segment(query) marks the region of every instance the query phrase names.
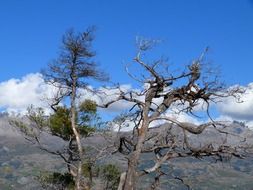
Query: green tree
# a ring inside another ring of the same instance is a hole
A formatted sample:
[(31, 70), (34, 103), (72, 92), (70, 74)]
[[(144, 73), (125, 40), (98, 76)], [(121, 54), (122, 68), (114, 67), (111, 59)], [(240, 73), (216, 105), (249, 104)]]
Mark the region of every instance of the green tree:
[[(82, 162), (85, 151), (80, 139), (94, 130), (90, 125), (92, 122), (93, 128), (95, 124), (91, 118), (96, 115), (96, 104), (91, 101), (86, 101), (79, 106), (77, 104), (78, 93), (80, 89), (87, 89), (89, 79), (93, 79), (99, 81), (107, 81), (108, 79), (107, 75), (98, 69), (98, 64), (94, 61), (95, 53), (92, 49), (92, 43), (94, 39), (94, 27), (90, 27), (86, 31), (79, 33), (75, 33), (72, 29), (65, 33), (62, 39), (62, 44), (60, 50), (59, 57), (50, 63), (47, 68), (42, 71), (45, 81), (56, 88), (56, 92), (54, 98), (50, 99), (50, 107), (55, 111), (49, 118), (45, 120), (43, 111), (39, 109), (29, 109), (28, 116), (29, 120), (33, 122), (33, 126), (38, 129), (29, 128), (25, 125), (17, 121), (11, 122), (15, 125), (21, 126), (22, 132), (31, 137), (40, 145), (41, 149), (46, 149), (42, 147), (39, 141), (39, 134), (41, 130), (49, 127), (51, 134), (59, 137), (66, 141), (69, 141), (68, 157), (63, 156), (66, 153), (47, 151), (61, 156), (68, 165), (69, 170), (75, 181), (75, 188), (78, 190), (88, 188), (82, 178)], [(69, 102), (69, 104), (62, 107), (59, 107), (61, 102), (64, 106), (64, 102)]]
[[(58, 106), (53, 114), (51, 114), (48, 120), (48, 126), (50, 131), (52, 135), (57, 136), (68, 142), (68, 149), (67, 154), (65, 157), (66, 161), (67, 159), (67, 164), (69, 173), (72, 173), (74, 177), (75, 175), (75, 162), (79, 159), (78, 152), (78, 148), (75, 142), (75, 137), (73, 131), (71, 127), (71, 113), (69, 108)], [(77, 130), (80, 135), (80, 138), (86, 137), (96, 130), (96, 126), (94, 124), (95, 122), (99, 122), (98, 119), (96, 107), (96, 103), (90, 100), (84, 100), (80, 106), (80, 108), (76, 113), (76, 122)]]
[(47, 69), (43, 71), (43, 73), (47, 82), (57, 87), (59, 91), (58, 95), (51, 106), (55, 110), (55, 106), (65, 98), (69, 98), (70, 102), (70, 118), (71, 128), (73, 132), (74, 140), (77, 146), (78, 154), (77, 156), (78, 162), (77, 170), (75, 175), (76, 183), (76, 189), (81, 190), (82, 163), (82, 159), (84, 152), (81, 142), (81, 138), (77, 123), (78, 119), (77, 112), (78, 108), (76, 106), (78, 89), (83, 88), (87, 88), (88, 83), (87, 82), (88, 78), (94, 79), (100, 81), (105, 81), (108, 79), (104, 73), (98, 69), (97, 64), (91, 59), (95, 57), (95, 52), (91, 50), (92, 43), (94, 39), (94, 28), (90, 27), (84, 32), (76, 34), (72, 29), (63, 36), (61, 52), (58, 58), (50, 64), (49, 64)]
[[(19, 119), (11, 120), (11, 124), (19, 129), (25, 137), (28, 140), (34, 143), (41, 149), (49, 153), (60, 156), (66, 164), (68, 172), (64, 174), (61, 174), (57, 172), (51, 173), (47, 172), (45, 175), (41, 175), (39, 179), (43, 186), (52, 186), (56, 188), (60, 187), (64, 187), (68, 189), (68, 187), (73, 186), (73, 180), (75, 183), (76, 169), (76, 165), (79, 160), (78, 150), (73, 131), (71, 127), (71, 117), (70, 109), (65, 106), (58, 106), (54, 109), (55, 111), (48, 116), (46, 116), (42, 108), (36, 108), (32, 106), (28, 108), (27, 116), (29, 124)], [(96, 122), (100, 122), (97, 114), (96, 103), (90, 100), (84, 100), (78, 108), (76, 113), (77, 117), (76, 120), (77, 130), (81, 138), (88, 137), (92, 133), (96, 131)], [(52, 150), (53, 148), (47, 146), (41, 141), (40, 136), (45, 132), (52, 136), (56, 136), (64, 140), (67, 147), (63, 150)], [(89, 187), (92, 183), (92, 178), (89, 177), (93, 171), (89, 170), (90, 174), (85, 176), (83, 172), (81, 176), (87, 177), (89, 182), (87, 184)], [(83, 166), (88, 163), (84, 160), (82, 164)]]

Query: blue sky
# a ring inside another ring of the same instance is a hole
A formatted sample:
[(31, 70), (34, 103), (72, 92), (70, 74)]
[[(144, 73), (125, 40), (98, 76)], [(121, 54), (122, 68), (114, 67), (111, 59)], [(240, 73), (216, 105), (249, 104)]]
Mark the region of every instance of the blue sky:
[(163, 40), (161, 54), (166, 55), (173, 64), (181, 66), (200, 54), (207, 45), (211, 48), (209, 55), (210, 60), (216, 65), (220, 65), (224, 81), (230, 84), (236, 83), (245, 84), (251, 82), (251, 75), (253, 64), (253, 3), (248, 0), (194, 0), (190, 1), (184, 0), (148, 0), (111, 0), (107, 1), (89, 0), (37, 0), (11, 0), (0, 2), (0, 24), (1, 28), (0, 43), (1, 69), (0, 82), (12, 78), (19, 78), (28, 73), (40, 71), (51, 59), (56, 58), (62, 34), (69, 28), (73, 27), (78, 30), (82, 30), (91, 25), (96, 25), (98, 29), (96, 34), (97, 38), (94, 47), (98, 54), (97, 59), (100, 63), (111, 74), (113, 81), (127, 82), (128, 80), (123, 67), (125, 62), (131, 61), (134, 54), (134, 40), (136, 35), (161, 39)]
[(210, 47), (208, 58), (215, 66), (219, 66), (222, 74), (222, 78), (228, 85), (237, 84), (246, 86), (253, 81), (251, 77), (253, 68), (253, 1), (249, 0), (146, 0), (70, 0), (9, 0), (0, 2), (0, 62), (1, 68), (0, 85), (13, 78), (19, 79), (31, 73), (39, 72), (43, 68), (53, 59), (57, 57), (62, 36), (66, 30), (73, 27), (79, 32), (91, 25), (97, 26), (96, 38), (94, 49), (97, 53), (96, 59), (106, 71), (110, 74), (112, 81), (127, 84), (132, 82), (124, 71), (124, 65), (133, 59), (135, 51), (135, 36), (142, 36), (159, 39), (163, 41), (156, 56), (165, 55), (174, 66), (181, 68), (202, 52), (206, 46)]

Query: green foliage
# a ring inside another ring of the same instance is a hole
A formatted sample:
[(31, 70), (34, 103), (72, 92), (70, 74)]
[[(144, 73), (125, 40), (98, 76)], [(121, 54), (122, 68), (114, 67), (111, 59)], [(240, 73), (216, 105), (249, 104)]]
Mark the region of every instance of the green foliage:
[[(50, 115), (48, 119), (45, 115), (43, 108), (36, 108), (31, 106), (27, 109), (28, 113), (27, 116), (32, 125), (31, 126), (21, 121), (15, 120), (10, 120), (10, 124), (18, 128), (25, 136), (33, 138), (37, 135), (36, 132), (44, 130), (48, 127), (52, 135), (58, 136), (64, 140), (69, 140), (73, 136), (73, 132), (71, 126), (71, 114), (70, 109), (64, 106), (58, 106), (53, 114)], [(95, 131), (96, 125), (99, 119), (100, 119), (97, 114), (97, 110), (96, 103), (91, 100), (86, 100), (80, 104), (79, 109), (76, 114), (77, 116), (76, 123), (78, 127), (79, 132), (81, 136), (87, 136), (91, 133)]]
[(92, 128), (97, 128), (98, 122), (99, 124), (100, 117), (98, 117), (97, 113), (97, 109), (96, 102), (87, 99), (81, 103), (79, 107), (79, 125), (83, 127), (84, 126), (88, 126)]
[(97, 109), (96, 102), (86, 99), (79, 105), (78, 120), (79, 127), (78, 127), (80, 134), (84, 136), (88, 136), (90, 133), (94, 132), (97, 126), (98, 120), (100, 119), (97, 114)]
[(70, 114), (70, 110), (68, 108), (64, 107), (57, 107), (56, 112), (50, 116), (49, 121), (49, 127), (53, 135), (58, 136), (65, 140), (69, 140), (70, 138), (73, 134), (73, 132), (71, 128)]
[(87, 99), (85, 100), (80, 104), (79, 108), (81, 112), (96, 114), (97, 110), (96, 102), (95, 102), (91, 100)]
[(105, 189), (112, 190), (116, 190), (118, 186), (120, 178), (120, 172), (119, 168), (115, 165), (111, 164), (106, 165), (102, 166), (100, 170), (102, 178), (103, 178), (106, 184), (106, 185)]
[(87, 160), (87, 161), (84, 162), (82, 166), (83, 176), (88, 178), (89, 177), (98, 177), (99, 175), (99, 174), (101, 167), (97, 166), (93, 163)]
[(92, 182), (92, 178), (94, 177), (98, 177), (104, 181), (105, 185), (105, 190), (116, 190), (118, 186), (120, 178), (120, 170), (117, 166), (112, 164), (104, 165), (96, 165), (93, 163), (88, 161), (84, 162), (82, 166), (83, 176), (90, 179)]
[(87, 161), (88, 162), (84, 162), (82, 166), (82, 169), (84, 177), (90, 177), (90, 176), (92, 173), (92, 163), (91, 163)]
[(75, 182), (71, 174), (67, 173), (61, 174), (63, 173), (53, 172), (54, 173), (48, 172), (41, 172), (41, 173), (38, 178), (38, 179), (41, 184), (43, 188), (48, 189), (46, 188), (55, 189), (67, 189), (71, 190), (74, 189)]
[(78, 128), (79, 132), (82, 136), (86, 136), (86, 137), (90, 134), (96, 131), (96, 129), (92, 127), (88, 126), (79, 126)]
[[(71, 126), (71, 113), (69, 108), (59, 106), (56, 110), (49, 118), (49, 127), (53, 135), (58, 136), (65, 140), (69, 140), (73, 134), (73, 132)], [(78, 128), (78, 130), (81, 136), (87, 136), (91, 133), (95, 131), (95, 126), (93, 125), (93, 121), (97, 118), (96, 110), (97, 112), (96, 103), (90, 100), (85, 100), (79, 107), (79, 112), (77, 112), (77, 121), (76, 121)]]

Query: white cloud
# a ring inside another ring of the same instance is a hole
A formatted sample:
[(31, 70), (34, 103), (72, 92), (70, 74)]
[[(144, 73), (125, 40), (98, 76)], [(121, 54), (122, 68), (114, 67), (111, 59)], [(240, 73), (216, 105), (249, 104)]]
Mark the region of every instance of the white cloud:
[[(10, 79), (6, 81), (0, 83), (0, 109), (5, 110), (10, 113), (14, 112), (15, 113), (21, 113), (21, 114), (25, 113), (27, 109), (30, 105), (34, 105), (36, 107), (40, 107), (44, 108), (48, 112), (50, 111), (46, 98), (52, 98), (56, 92), (56, 88), (52, 86), (46, 84), (43, 77), (40, 73), (30, 73), (20, 79)], [(80, 96), (80, 101), (86, 99), (91, 99), (95, 101), (100, 104), (110, 101), (116, 98), (120, 91), (116, 89), (109, 89), (101, 87), (99, 90), (100, 92), (100, 96), (96, 95), (91, 92), (93, 89), (90, 85), (91, 91), (88, 90), (79, 90)], [(103, 111), (110, 112), (119, 112), (130, 108), (134, 104), (124, 101), (120, 101), (115, 103), (107, 109), (103, 109)], [(132, 89), (131, 85), (121, 85), (120, 88), (123, 92)]]
[(241, 120), (247, 120), (245, 121), (253, 120), (253, 83), (249, 83), (246, 87), (241, 87), (245, 89), (245, 93), (242, 94), (241, 99), (244, 102), (240, 103), (239, 103), (235, 100), (236, 99), (231, 97), (226, 99), (222, 102), (218, 104), (218, 108), (222, 115), (228, 116), (234, 119)]
[(186, 122), (193, 123), (197, 125), (202, 123), (204, 122), (203, 120), (199, 120), (195, 117), (187, 114), (183, 112), (182, 112), (178, 114), (172, 113), (168, 113), (166, 114), (167, 116), (177, 120), (181, 122)]
[[(253, 83), (249, 83), (251, 84), (241, 88), (245, 88), (245, 92), (242, 96), (243, 103), (237, 103), (236, 98), (228, 98), (224, 99), (224, 101), (217, 104), (210, 104), (213, 108), (217, 107), (220, 112), (220, 114), (217, 118), (213, 118), (216, 120), (226, 122), (224, 121), (230, 122), (234, 120), (242, 121), (251, 128), (253, 129), (253, 114), (252, 110), (253, 106)], [(190, 122), (198, 125), (209, 120), (207, 117), (200, 119), (182, 112), (179, 113), (178, 110), (181, 110), (183, 108), (178, 106), (173, 106), (171, 110), (166, 113), (166, 115), (175, 119), (181, 122)], [(94, 95), (84, 96), (82, 97), (90, 98), (101, 104), (108, 101), (112, 100), (116, 98), (119, 91), (115, 89), (100, 88), (100, 91), (103, 92), (101, 97), (95, 96)], [(124, 101), (120, 101), (113, 104), (108, 109), (104, 109), (103, 111), (112, 112), (118, 113), (124, 110), (130, 109), (134, 104)], [(199, 101), (197, 106), (192, 111), (197, 112), (205, 111), (208, 105), (203, 101)], [(129, 85), (122, 85), (121, 88), (124, 92), (128, 91), (133, 90), (139, 93), (141, 89), (134, 89)], [(154, 102), (157, 104), (161, 103), (162, 99), (157, 98)], [(152, 123), (152, 127), (160, 124), (159, 122)], [(142, 101), (144, 100), (144, 96), (137, 98)], [(147, 86), (143, 85), (144, 90)], [(131, 123), (130, 126), (134, 126)], [(132, 127), (128, 127), (127, 131), (128, 129)]]
[(32, 73), (25, 76), (20, 79), (11, 79), (7, 81), (3, 82), (0, 83), (0, 107), (8, 112), (23, 113), (26, 111), (27, 107), (31, 105), (32, 103), (34, 106), (43, 107), (47, 107), (46, 102), (41, 100), (46, 96), (50, 96), (53, 92), (53, 88), (50, 86), (46, 85), (43, 79), (41, 74), (37, 73)]
[[(79, 90), (80, 101), (82, 101), (86, 99), (90, 99), (96, 102), (97, 104), (102, 105), (113, 100), (116, 100), (120, 93), (120, 91), (126, 92), (130, 90), (135, 90), (128, 84), (124, 84), (126, 85), (120, 85), (120, 90), (116, 88), (108, 88), (102, 87), (97, 90), (97, 94), (92, 92), (93, 88), (91, 87), (88, 88), (91, 90)], [(133, 103), (122, 100), (120, 101), (118, 101), (112, 104), (107, 108), (102, 110), (106, 112), (120, 112), (124, 110), (130, 109), (134, 104)]]
[[(238, 103), (235, 98), (230, 97), (230, 98), (223, 99), (223, 101), (216, 104), (211, 104), (213, 108), (217, 107), (220, 112), (220, 114), (215, 120), (232, 122), (233, 120), (244, 121), (248, 126), (253, 128), (253, 83), (249, 83), (246, 87), (241, 87), (245, 89), (245, 93), (241, 96), (242, 103)], [(181, 107), (175, 106), (168, 112), (165, 114), (176, 119), (182, 122), (191, 122), (196, 124), (200, 124), (207, 121), (208, 118), (199, 119), (195, 117), (182, 112), (179, 114), (177, 110), (183, 108)], [(81, 98), (90, 98), (101, 104), (108, 101), (112, 100), (116, 98), (119, 91), (114, 89), (99, 88), (102, 93), (101, 97), (100, 97), (87, 93)], [(104, 110), (110, 112), (120, 112), (124, 110), (129, 109), (133, 106), (133, 104), (125, 101), (120, 101), (113, 104), (109, 108)], [(200, 101), (198, 105), (194, 108), (193, 112), (200, 112), (206, 110), (206, 105), (204, 101)], [(131, 90), (140, 91), (140, 89), (134, 89), (129, 85), (122, 85), (121, 88), (124, 91), (129, 91)], [(155, 103), (159, 104), (163, 100), (157, 99)], [(143, 100), (143, 96), (138, 99)], [(144, 90), (146, 86), (144, 84), (143, 88)], [(158, 124), (157, 122), (152, 125)]]
[[(37, 73), (32, 73), (25, 76), (20, 79), (11, 79), (0, 83), (0, 108), (5, 110), (9, 112), (22, 113), (26, 111), (27, 107), (32, 104), (36, 106), (45, 108), (49, 110), (47, 102), (45, 101), (45, 97), (52, 97), (56, 90), (53, 86), (46, 85), (41, 74)], [(222, 119), (225, 120), (237, 120), (246, 122), (248, 125), (253, 127), (253, 82), (244, 87), (245, 92), (242, 96), (243, 103), (237, 103), (234, 98), (228, 98), (221, 102), (216, 105), (220, 113), (218, 120)], [(95, 101), (100, 104), (116, 99), (119, 94), (119, 90), (117, 89), (100, 87), (102, 88), (99, 88), (100, 96), (95, 94), (88, 90), (80, 90), (80, 101), (87, 99), (91, 99)], [(102, 109), (103, 112), (119, 113), (132, 107), (134, 104), (126, 101), (118, 101), (110, 106), (106, 109)], [(193, 117), (186, 114), (173, 114), (173, 111), (166, 114), (168, 114), (176, 118), (180, 121), (188, 122), (192, 122), (198, 125), (201, 121)], [(133, 90), (139, 93), (141, 89), (134, 89), (130, 84), (120, 85), (120, 89), (125, 92)], [(200, 111), (203, 109), (201, 103), (194, 111)], [(155, 103), (159, 103), (162, 101), (158, 98)], [(143, 101), (143, 95), (138, 99)], [(93, 89), (90, 85), (90, 89), (93, 90)], [(145, 86), (142, 87), (145, 89)]]

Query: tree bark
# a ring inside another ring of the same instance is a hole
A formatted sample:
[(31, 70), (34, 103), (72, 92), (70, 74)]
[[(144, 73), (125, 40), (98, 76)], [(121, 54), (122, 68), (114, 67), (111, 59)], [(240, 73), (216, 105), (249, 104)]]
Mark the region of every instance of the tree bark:
[(136, 184), (138, 180), (138, 175), (136, 171), (138, 164), (138, 163), (142, 149), (146, 136), (149, 124), (149, 118), (148, 116), (149, 108), (151, 104), (150, 102), (146, 102), (145, 109), (144, 107), (142, 118), (143, 116), (142, 121), (143, 121), (141, 127), (139, 131), (137, 144), (135, 149), (132, 153), (128, 161), (128, 168), (124, 185), (123, 189), (126, 190), (135, 190), (136, 188)]
[(126, 178), (126, 172), (122, 172), (124, 173), (121, 173), (119, 185), (118, 184), (118, 189), (116, 190), (123, 190), (124, 185)]
[(80, 135), (77, 129), (76, 122), (76, 88), (76, 79), (77, 78), (73, 77), (72, 89), (71, 100), (71, 126), (77, 143), (79, 158), (77, 170), (77, 174), (75, 183), (76, 189), (77, 190), (81, 190), (81, 186), (82, 168), (82, 162), (83, 148), (82, 150)]

